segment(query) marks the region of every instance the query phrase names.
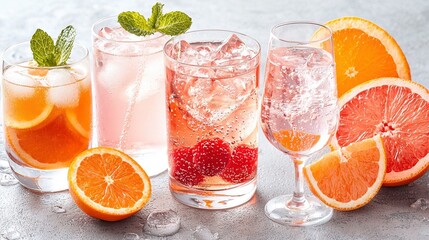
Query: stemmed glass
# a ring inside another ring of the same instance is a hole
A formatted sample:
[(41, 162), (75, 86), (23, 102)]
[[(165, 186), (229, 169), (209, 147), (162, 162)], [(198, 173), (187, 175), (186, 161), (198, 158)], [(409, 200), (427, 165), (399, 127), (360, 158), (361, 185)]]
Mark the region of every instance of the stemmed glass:
[(313, 196), (304, 196), (303, 168), (310, 155), (324, 148), (336, 130), (338, 122), (337, 91), (332, 36), (331, 30), (325, 26), (316, 23), (306, 22), (290, 22), (277, 25), (271, 31), (265, 77), (265, 85), (261, 113), (261, 121), (264, 134), (275, 147), (286, 154), (293, 160), (295, 171), (295, 189), (293, 194), (280, 196), (270, 200), (265, 207), (265, 214), (272, 220), (281, 224), (297, 226), (306, 226), (320, 224), (328, 221), (332, 215), (332, 209), (321, 203)]

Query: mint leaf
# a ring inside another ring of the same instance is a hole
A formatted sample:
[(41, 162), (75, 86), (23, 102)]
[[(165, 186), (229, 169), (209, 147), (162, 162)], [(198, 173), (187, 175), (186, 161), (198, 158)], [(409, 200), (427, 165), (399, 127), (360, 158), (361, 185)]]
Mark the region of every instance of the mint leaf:
[(54, 52), (55, 48), (53, 39), (45, 32), (41, 29), (37, 29), (35, 33), (33, 35), (30, 42), (30, 47), (33, 53), (33, 58), (37, 63), (38, 65), (42, 67), (55, 66), (56, 64)]
[(159, 24), (157, 29), (156, 30), (167, 35), (178, 35), (183, 33), (187, 31), (190, 27), (192, 23), (192, 19), (186, 14), (182, 12), (178, 11), (174, 11), (161, 16), (159, 19)]
[(55, 60), (58, 66), (59, 65), (65, 65), (70, 56), (73, 47), (74, 39), (75, 41), (76, 32), (73, 26), (70, 25), (63, 29), (57, 39), (55, 47)]
[(165, 4), (157, 3), (152, 7), (152, 14), (148, 20), (149, 25), (152, 29), (156, 29), (158, 26), (158, 21), (159, 19), (162, 15), (162, 9), (164, 5)]
[(118, 21), (123, 28), (127, 31), (138, 36), (144, 36), (149, 35), (154, 33), (153, 29), (149, 26), (144, 16), (137, 12), (133, 12), (129, 11), (127, 12), (122, 12), (118, 17)]

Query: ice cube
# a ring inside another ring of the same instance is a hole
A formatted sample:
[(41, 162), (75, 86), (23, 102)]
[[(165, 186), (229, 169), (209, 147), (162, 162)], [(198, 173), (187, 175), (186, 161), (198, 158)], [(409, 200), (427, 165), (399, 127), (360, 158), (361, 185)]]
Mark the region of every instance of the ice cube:
[(58, 213), (64, 213), (66, 212), (66, 208), (65, 210), (62, 206), (57, 205), (53, 205), (55, 206), (52, 206), (51, 210), (53, 211), (51, 212)]
[(410, 205), (410, 207), (422, 210), (425, 210), (429, 208), (429, 199), (425, 198), (419, 198), (418, 200)]
[(18, 184), (18, 180), (10, 173), (0, 173), (0, 186), (10, 186)]
[(79, 103), (79, 94), (80, 96), (79, 86), (72, 74), (66, 69), (54, 69), (50, 70), (46, 76), (46, 80), (50, 87), (48, 91), (48, 101), (60, 108), (65, 108), (76, 107)]
[(140, 238), (138, 234), (134, 233), (126, 233), (123, 238), (123, 240), (139, 240)]
[(176, 212), (172, 210), (164, 210), (162, 211), (155, 211), (150, 214), (147, 219), (144, 229), (145, 232), (151, 235), (158, 236), (169, 236), (174, 234), (178, 232), (180, 228), (180, 218)]
[(28, 74), (27, 69), (16, 67), (11, 67), (5, 71), (3, 76), (6, 81), (13, 84), (5, 84), (5, 91), (9, 92), (12, 96), (22, 98), (29, 98), (34, 95), (35, 91), (35, 87), (39, 85), (39, 82), (34, 78)]
[(95, 61), (99, 61), (101, 65), (99, 68), (96, 81), (111, 93), (116, 92), (114, 93), (121, 92), (124, 86), (126, 86), (126, 81), (129, 81), (130, 78), (135, 78), (135, 74), (137, 71), (137, 64), (133, 58), (116, 58), (110, 57), (105, 55), (102, 59), (95, 57), (98, 59)]
[(174, 59), (181, 60), (188, 60), (190, 61), (192, 57), (197, 53), (189, 43), (184, 40), (181, 40), (175, 44), (172, 49), (172, 56)]
[(160, 91), (164, 91), (163, 88), (165, 80), (165, 75), (163, 59), (161, 54), (157, 54), (150, 57), (152, 58), (146, 60), (142, 62), (139, 66), (137, 77), (139, 78), (141, 82), (134, 81), (134, 83), (128, 86), (126, 90), (126, 94), (130, 100), (134, 96), (134, 92), (136, 89), (136, 84), (140, 85), (139, 86), (138, 95), (136, 100), (140, 101), (157, 93)]
[(205, 78), (201, 79), (197, 78), (189, 78), (185, 80), (186, 84), (175, 84), (180, 87), (177, 89), (182, 103), (184, 104), (185, 108), (195, 119), (208, 125), (213, 125), (222, 121), (244, 103), (256, 86), (256, 78), (252, 76), (243, 77), (216, 79), (209, 79)]
[(21, 235), (14, 227), (9, 227), (9, 228), (1, 233), (1, 236), (7, 240), (15, 240), (20, 239)]
[(198, 225), (194, 231), (193, 232), (193, 236), (198, 240), (218, 240), (219, 238), (219, 234), (217, 233), (212, 233), (208, 228), (204, 226)]
[(218, 51), (214, 55), (214, 62), (216, 66), (222, 66), (233, 65), (238, 64), (250, 59), (255, 55), (253, 51), (249, 48), (246, 45), (236, 34), (233, 34), (221, 44), (216, 51)]

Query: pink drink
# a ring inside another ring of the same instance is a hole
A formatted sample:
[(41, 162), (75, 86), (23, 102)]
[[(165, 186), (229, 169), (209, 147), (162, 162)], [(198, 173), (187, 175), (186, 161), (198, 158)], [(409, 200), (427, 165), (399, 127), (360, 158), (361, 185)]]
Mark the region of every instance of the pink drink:
[(166, 44), (165, 48), (167, 76), (167, 104), (169, 110), (167, 114), (170, 183), (170, 188), (174, 196), (183, 203), (195, 207), (216, 209), (233, 207), (248, 200), (254, 194), (257, 165), (258, 146), (257, 141), (258, 101), (259, 45), (247, 46), (246, 36), (238, 36), (229, 32), (215, 31), (212, 36), (209, 31), (186, 33), (182, 41), (180, 36)]
[(158, 174), (166, 169), (167, 156), (166, 151), (165, 80), (165, 73), (163, 61), (162, 47), (168, 39), (167, 36), (156, 34), (145, 37), (139, 37), (127, 32), (111, 19), (94, 25), (94, 75), (96, 95), (96, 117), (95, 126), (98, 145), (119, 148), (136, 159), (150, 176)]
[(308, 155), (324, 147), (336, 129), (338, 115), (337, 104), (336, 89), (334, 67), (334, 63), (331, 55), (322, 49), (299, 47), (295, 48), (276, 48), (271, 50), (268, 57), (266, 75), (266, 84), (261, 113), (262, 127), (269, 141), (278, 148), (286, 152)]

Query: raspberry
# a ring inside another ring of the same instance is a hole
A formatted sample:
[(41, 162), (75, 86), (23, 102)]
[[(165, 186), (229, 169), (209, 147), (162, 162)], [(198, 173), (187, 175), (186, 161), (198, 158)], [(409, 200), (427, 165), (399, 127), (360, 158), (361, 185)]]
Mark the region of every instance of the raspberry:
[(231, 160), (220, 175), (223, 179), (229, 182), (234, 183), (241, 183), (246, 181), (252, 178), (256, 174), (258, 153), (258, 148), (252, 148), (246, 145), (238, 145), (234, 150), (232, 154), (232, 158)]
[(195, 164), (197, 169), (202, 175), (207, 176), (214, 176), (220, 173), (225, 167), (231, 159), (231, 150), (228, 143), (218, 138), (210, 139), (203, 140), (196, 144), (194, 148), (194, 154), (193, 161)]
[(171, 173), (172, 177), (181, 183), (188, 186), (198, 185), (200, 183), (205, 179), (196, 169), (192, 159), (193, 155), (193, 149), (189, 147), (182, 147), (184, 148), (175, 149), (173, 152), (173, 161), (171, 165)]

